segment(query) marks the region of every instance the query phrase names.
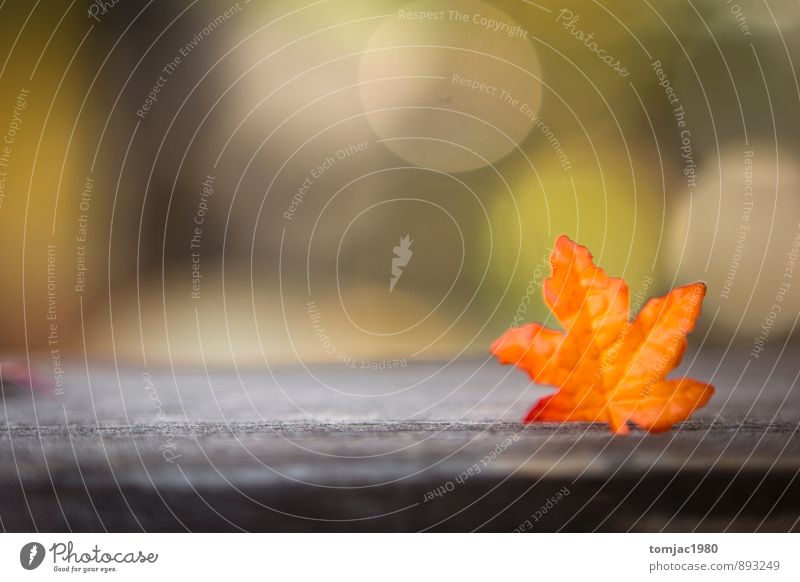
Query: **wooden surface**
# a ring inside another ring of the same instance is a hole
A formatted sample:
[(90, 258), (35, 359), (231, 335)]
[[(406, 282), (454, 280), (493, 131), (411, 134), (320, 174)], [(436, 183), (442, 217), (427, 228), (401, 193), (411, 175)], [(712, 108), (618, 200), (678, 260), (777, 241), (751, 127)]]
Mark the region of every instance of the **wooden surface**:
[[(417, 363), (390, 370), (356, 370), (338, 365), (252, 369), (145, 369), (75, 361), (68, 366), (64, 395), (25, 391), (4, 386), (0, 420), (0, 526), (7, 531), (33, 530), (216, 531), (220, 530), (311, 531), (525, 530), (530, 531), (795, 531), (800, 529), (800, 400), (797, 394), (797, 346), (772, 351), (754, 360), (741, 351), (705, 350), (701, 356), (686, 355), (683, 370), (718, 387), (712, 403), (688, 422), (667, 434), (612, 437), (604, 425), (520, 425), (517, 420), (548, 389), (530, 386), (522, 373), (487, 360)], [(36, 366), (46, 375), (48, 361)]]

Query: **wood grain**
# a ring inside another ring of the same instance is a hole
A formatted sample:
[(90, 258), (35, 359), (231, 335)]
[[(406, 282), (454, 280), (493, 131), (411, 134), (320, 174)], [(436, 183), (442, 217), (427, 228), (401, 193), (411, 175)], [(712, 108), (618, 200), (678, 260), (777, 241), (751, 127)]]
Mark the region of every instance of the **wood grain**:
[(683, 369), (715, 383), (718, 392), (710, 405), (671, 433), (613, 438), (602, 424), (522, 425), (517, 420), (547, 388), (531, 387), (522, 374), (487, 360), (411, 363), (404, 369), (366, 371), (330, 366), (235, 370), (141, 369), (77, 362), (67, 370), (67, 385), (63, 396), (4, 387), (0, 419), (0, 525), (6, 531), (236, 531), (416, 531), (420, 530), (485, 531), (797, 531), (800, 518), (800, 404), (795, 390), (800, 361), (773, 351), (751, 362), (744, 353), (707, 350), (700, 356), (687, 356)]

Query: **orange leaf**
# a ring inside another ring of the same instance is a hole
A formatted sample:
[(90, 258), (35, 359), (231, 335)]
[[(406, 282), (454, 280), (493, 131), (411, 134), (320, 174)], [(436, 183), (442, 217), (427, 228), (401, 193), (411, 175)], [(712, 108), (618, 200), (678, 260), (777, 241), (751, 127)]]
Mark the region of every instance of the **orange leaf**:
[(714, 391), (713, 386), (688, 378), (667, 381), (666, 375), (679, 364), (687, 344), (686, 335), (694, 329), (706, 289), (702, 282), (673, 289), (665, 296), (649, 300), (633, 321), (629, 323), (629, 290), (624, 280), (610, 277), (594, 264), (589, 250), (562, 235), (557, 241), (550, 259), (552, 274), (544, 283), (544, 300), (564, 328), (563, 332), (548, 329), (536, 323), (510, 329), (492, 344), (491, 351), (502, 364), (513, 364), (526, 371), (534, 382), (558, 387), (556, 392), (541, 399), (526, 416), (525, 422), (548, 421), (607, 422), (615, 434), (627, 434), (629, 421), (650, 432), (666, 431), (708, 402)]

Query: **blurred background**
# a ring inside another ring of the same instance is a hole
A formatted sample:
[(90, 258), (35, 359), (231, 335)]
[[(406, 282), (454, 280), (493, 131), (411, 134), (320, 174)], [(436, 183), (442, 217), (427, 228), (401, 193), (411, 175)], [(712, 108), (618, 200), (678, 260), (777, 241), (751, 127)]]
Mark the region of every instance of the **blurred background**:
[(786, 0), (738, 0), (734, 2), (454, 1), (219, 1), (35, 3), (11, 0), (0, 3), (0, 262), (0, 341), (4, 354), (50, 354), (51, 361), (83, 355), (131, 364), (173, 362), (226, 366), (253, 363), (337, 362), (353, 368), (400, 367), (412, 361), (485, 354), (490, 341), (510, 325), (547, 318), (540, 291), (553, 241), (564, 232), (592, 250), (599, 265), (630, 284), (633, 308), (676, 285), (703, 279), (709, 287), (696, 345), (781, 345), (794, 334), (800, 307), (800, 87), (800, 4)]

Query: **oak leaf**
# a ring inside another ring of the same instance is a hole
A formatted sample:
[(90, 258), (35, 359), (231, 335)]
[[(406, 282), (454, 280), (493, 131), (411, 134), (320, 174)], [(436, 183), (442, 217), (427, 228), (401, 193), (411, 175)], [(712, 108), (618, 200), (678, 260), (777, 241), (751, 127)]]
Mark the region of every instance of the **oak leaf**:
[(525, 418), (525, 422), (550, 421), (608, 422), (613, 433), (627, 434), (629, 421), (650, 432), (663, 432), (685, 419), (708, 402), (714, 391), (714, 387), (690, 378), (666, 379), (667, 374), (679, 364), (687, 345), (686, 335), (694, 329), (707, 286), (701, 282), (676, 288), (664, 296), (649, 300), (633, 320), (629, 322), (629, 288), (623, 279), (610, 277), (594, 264), (589, 250), (562, 235), (557, 241), (550, 258), (553, 274), (544, 281), (544, 300), (563, 328), (563, 332), (549, 329), (535, 322), (507, 330), (491, 347), (491, 351), (502, 364), (513, 364), (527, 372), (533, 382), (557, 387), (558, 391), (539, 400)]

